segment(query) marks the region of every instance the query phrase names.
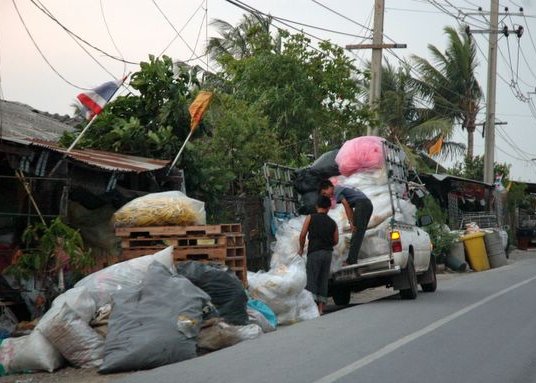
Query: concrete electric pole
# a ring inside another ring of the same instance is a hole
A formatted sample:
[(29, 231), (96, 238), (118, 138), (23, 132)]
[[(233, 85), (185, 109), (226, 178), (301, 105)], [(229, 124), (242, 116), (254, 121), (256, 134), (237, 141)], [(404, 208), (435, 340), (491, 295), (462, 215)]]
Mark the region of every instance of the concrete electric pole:
[[(371, 79), (369, 97), (369, 103), (372, 109), (374, 108), (379, 100), (381, 95), (381, 85), (382, 63), (382, 51), (381, 44), (383, 44), (383, 34), (384, 12), (384, 0), (375, 0), (374, 10), (373, 43), (371, 65)], [(378, 131), (377, 126), (371, 131), (370, 127), (367, 128), (367, 134), (377, 135)]]
[[(371, 79), (369, 93), (369, 104), (373, 110), (376, 107), (381, 95), (382, 53), (382, 49), (393, 48), (406, 48), (407, 44), (383, 44), (384, 5), (385, 0), (375, 0), (374, 7), (374, 20), (372, 44), (368, 44), (346, 45), (346, 49), (350, 50), (359, 49), (372, 49), (371, 70)], [(367, 127), (367, 135), (377, 135), (379, 129)]]
[(485, 141), (484, 164), (484, 182), (490, 184), (494, 182), (494, 162), (495, 140), (495, 115), (496, 93), (497, 56), (498, 26), (499, 0), (491, 0), (490, 12), (490, 27), (488, 59), (487, 94)]

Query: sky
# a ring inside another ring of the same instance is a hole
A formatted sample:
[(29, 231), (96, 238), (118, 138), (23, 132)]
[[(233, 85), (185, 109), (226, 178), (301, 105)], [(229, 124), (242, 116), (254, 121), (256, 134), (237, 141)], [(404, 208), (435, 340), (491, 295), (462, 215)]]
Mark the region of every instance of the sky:
[[(203, 55), (207, 39), (218, 34), (210, 24), (215, 19), (221, 19), (236, 25), (245, 11), (224, 0), (0, 0), (0, 98), (27, 104), (39, 110), (71, 115), (76, 94), (140, 68), (135, 64), (124, 64), (82, 44), (89, 54), (83, 50), (69, 34), (36, 6), (41, 6), (68, 29), (108, 54), (136, 63), (147, 60), (149, 54), (159, 55), (163, 52), (175, 59), (207, 66), (206, 57), (196, 58)], [(495, 160), (512, 165), (511, 176), (515, 180), (536, 182), (536, 107), (530, 105), (536, 96), (536, 0), (500, 0), (501, 13), (508, 6), (510, 15), (500, 16), (501, 26), (524, 26), (524, 33), (519, 40), (513, 33), (507, 38), (500, 34), (499, 45), (496, 112), (497, 120), (508, 124), (497, 126)], [(433, 44), (441, 50), (446, 48), (447, 40), (442, 29), (446, 26), (458, 27), (462, 21), (470, 22), (472, 30), (485, 29), (490, 0), (385, 0), (384, 41), (408, 44), (406, 49), (397, 49), (394, 53), (400, 58), (406, 58), (414, 54), (430, 59), (427, 44)], [(313, 44), (319, 41), (314, 38), (327, 39), (341, 46), (371, 41), (362, 38), (371, 36), (374, 0), (243, 0), (247, 5), (274, 16), (344, 33), (337, 33), (291, 24), (295, 28), (314, 35)], [(477, 78), (486, 94), (488, 41), (487, 34), (473, 33), (478, 49)], [(370, 57), (370, 50), (347, 52), (361, 68)], [(480, 126), (475, 134), (475, 154), (483, 154), (484, 143)], [(16, 11), (16, 7), (37, 45), (54, 70), (43, 59), (27, 33)], [(466, 133), (457, 128), (453, 141), (466, 142)], [(399, 59), (385, 51), (384, 59), (396, 65)], [(523, 16), (516, 16), (521, 5), (524, 9)], [(295, 31), (277, 21), (276, 26)], [(484, 107), (478, 121), (485, 121)], [(452, 166), (453, 161), (446, 160), (444, 166)], [(480, 5), (484, 13), (476, 11)]]

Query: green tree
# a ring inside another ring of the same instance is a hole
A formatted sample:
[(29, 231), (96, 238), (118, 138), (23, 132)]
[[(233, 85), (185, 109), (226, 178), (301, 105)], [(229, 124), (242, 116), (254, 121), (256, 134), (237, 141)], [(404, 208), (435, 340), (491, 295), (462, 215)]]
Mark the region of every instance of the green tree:
[(320, 43), (318, 49), (312, 49), (309, 40), (300, 34), (291, 35), (286, 32), (278, 32), (274, 38), (269, 28), (270, 20), (259, 16), (251, 16), (235, 27), (221, 23), (220, 38), (209, 47), (209, 51), (222, 68), (222, 78), (226, 84), (220, 88), (247, 102), (256, 106), (268, 119), (270, 128), (274, 130), (288, 154), (286, 160), (297, 165), (296, 159), (311, 153), (311, 147), (314, 146), (314, 153), (318, 154), (325, 149), (338, 145), (346, 139), (361, 134), (369, 120), (367, 109), (359, 101), (359, 93), (352, 78), (360, 75), (351, 60), (346, 57), (343, 50), (327, 42)]
[[(458, 162), (452, 169), (448, 169), (450, 174), (462, 177), (479, 181), (483, 181), (484, 177), (483, 173), (484, 171), (484, 156), (477, 155), (472, 158), (466, 157), (463, 162)], [(510, 174), (511, 165), (504, 163), (497, 163), (497, 161), (494, 165), (494, 174), (498, 174), (503, 176), (503, 183), (505, 183), (509, 180)]]
[[(415, 80), (411, 75), (410, 64), (405, 62), (396, 69), (388, 61), (382, 70), (382, 91), (378, 109), (381, 127), (380, 131), (382, 135), (392, 142), (398, 143), (415, 152), (425, 151), (441, 136), (444, 140), (440, 155), (444, 157), (455, 157), (464, 153), (465, 145), (448, 140), (453, 136), (454, 126), (449, 119), (439, 117), (429, 108), (425, 106), (419, 101), (422, 96)], [(369, 89), (366, 85), (363, 89)]]
[(473, 157), (474, 135), (476, 118), (482, 97), (482, 92), (474, 73), (477, 66), (476, 49), (472, 39), (463, 32), (459, 33), (452, 27), (446, 27), (444, 30), (448, 38), (448, 45), (446, 51), (442, 52), (434, 45), (427, 46), (432, 57), (432, 62), (417, 56), (412, 56), (417, 69), (420, 73), (420, 78), (417, 83), (421, 91), (432, 104), (434, 112), (439, 118), (446, 118), (461, 124), (462, 129), (467, 130), (467, 156)]
[(229, 95), (221, 94), (215, 98), (205, 119), (213, 128), (208, 134), (192, 143), (188, 150), (188, 154), (191, 158), (190, 163), (200, 170), (191, 175), (200, 179), (192, 179), (193, 183), (199, 185), (197, 191), (203, 200), (210, 200), (223, 194), (231, 194), (235, 195), (260, 193), (264, 187), (260, 172), (264, 162), (280, 162), (282, 149), (276, 135), (269, 127), (267, 118), (254, 106)]
[[(164, 55), (161, 59), (149, 55), (149, 62), (140, 63), (141, 70), (133, 74), (129, 85), (139, 93), (135, 95), (120, 96), (108, 104), (103, 111), (97, 118), (92, 126), (80, 141), (80, 146), (129, 154), (167, 159), (172, 158), (187, 135), (189, 131), (190, 118), (188, 112), (188, 106), (198, 85), (197, 78), (187, 68), (174, 66), (172, 59)], [(61, 139), (62, 144), (69, 145), (76, 135), (67, 133)], [(84, 127), (80, 125), (78, 132)]]

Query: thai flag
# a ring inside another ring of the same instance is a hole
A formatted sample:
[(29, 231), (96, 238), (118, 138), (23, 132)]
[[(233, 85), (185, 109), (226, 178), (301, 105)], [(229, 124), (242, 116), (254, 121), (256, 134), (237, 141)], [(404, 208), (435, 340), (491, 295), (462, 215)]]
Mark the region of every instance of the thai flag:
[(94, 89), (84, 93), (79, 94), (77, 98), (82, 105), (82, 114), (89, 120), (100, 113), (108, 102), (113, 96), (124, 80), (119, 80), (117, 81), (113, 81), (107, 82)]

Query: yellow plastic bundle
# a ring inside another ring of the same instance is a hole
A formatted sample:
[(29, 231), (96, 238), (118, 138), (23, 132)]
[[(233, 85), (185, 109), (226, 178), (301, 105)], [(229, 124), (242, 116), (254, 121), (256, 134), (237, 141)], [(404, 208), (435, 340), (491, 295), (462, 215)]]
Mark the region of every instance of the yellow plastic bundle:
[(177, 226), (204, 225), (206, 222), (206, 214), (203, 202), (190, 198), (178, 191), (169, 191), (171, 192), (154, 193), (135, 199), (126, 204), (113, 214), (112, 219), (115, 227), (133, 227), (156, 226)]

